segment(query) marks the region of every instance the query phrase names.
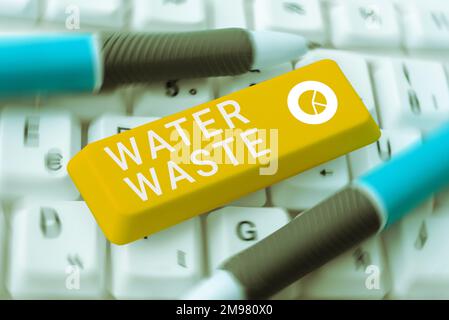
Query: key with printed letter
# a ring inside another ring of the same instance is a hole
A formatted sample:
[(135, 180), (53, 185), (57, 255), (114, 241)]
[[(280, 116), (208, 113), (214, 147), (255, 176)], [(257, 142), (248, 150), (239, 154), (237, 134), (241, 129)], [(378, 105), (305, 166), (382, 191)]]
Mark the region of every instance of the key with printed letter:
[(226, 259), (266, 237), (276, 230), (288, 223), (290, 219), (288, 214), (285, 210), (278, 208), (253, 208), (231, 207), (226, 207), (213, 212), (207, 216), (208, 253), (210, 273), (226, 260)]
[(108, 138), (89, 144), (71, 160), (68, 167), (69, 173), (108, 239), (117, 244), (128, 243), (228, 203), (233, 200), (347, 153), (375, 141), (380, 135), (379, 129), (360, 99), (335, 62), (323, 60), (204, 104), (183, 111)]
[(285, 32), (299, 33), (311, 40), (322, 43), (326, 40), (325, 25), (322, 14), (320, 3), (317, 1), (292, 0), (288, 1), (268, 0), (254, 0), (254, 12), (255, 28), (259, 30), (275, 30)]
[(15, 298), (22, 299), (55, 298), (61, 299), (74, 298), (100, 298), (104, 296), (104, 272), (106, 253), (106, 242), (87, 207), (83, 201), (48, 201), (50, 202), (24, 203), (14, 208), (11, 218), (11, 232), (9, 246), (10, 255), (7, 282), (8, 291)]
[(66, 111), (56, 110), (51, 112), (31, 107), (20, 107), (7, 107), (2, 110), (0, 120), (0, 141), (2, 148), (0, 155), (1, 162), (0, 175), (0, 193), (2, 198), (15, 198), (21, 196), (67, 200), (74, 200), (78, 198), (79, 194), (72, 182), (67, 172), (66, 167), (68, 161), (74, 154), (80, 150), (81, 138), (81, 131), (79, 122)]

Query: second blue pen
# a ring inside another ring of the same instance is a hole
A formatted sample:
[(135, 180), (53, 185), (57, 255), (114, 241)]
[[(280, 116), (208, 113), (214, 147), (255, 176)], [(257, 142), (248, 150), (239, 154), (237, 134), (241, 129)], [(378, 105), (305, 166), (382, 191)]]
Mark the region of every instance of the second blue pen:
[(211, 277), (189, 293), (185, 299), (225, 299), (266, 298), (292, 283), (400, 219), (435, 193), (449, 185), (449, 123), (427, 137), (421, 144), (417, 144), (354, 181), (352, 184), (310, 209), (302, 213), (288, 224), (254, 245), (225, 261)]
[(370, 193), (375, 199), (386, 219), (386, 227), (395, 222), (427, 199), (434, 193), (439, 191), (449, 183), (449, 124), (427, 137), (422, 144), (415, 146), (396, 156), (391, 160), (383, 165), (378, 167), (356, 180), (354, 184)]

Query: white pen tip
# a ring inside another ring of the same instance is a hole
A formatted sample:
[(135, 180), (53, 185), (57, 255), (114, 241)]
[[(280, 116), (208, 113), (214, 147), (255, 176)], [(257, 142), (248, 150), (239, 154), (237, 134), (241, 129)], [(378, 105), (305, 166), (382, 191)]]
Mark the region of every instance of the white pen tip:
[(232, 274), (224, 270), (218, 269), (214, 273), (210, 278), (203, 281), (189, 292), (181, 299), (185, 300), (241, 300), (246, 299), (243, 287), (236, 279)]
[(312, 43), (302, 36), (289, 33), (276, 32), (270, 31), (254, 31), (250, 33), (254, 51), (254, 60), (252, 69), (258, 69), (283, 63), (298, 59), (308, 51)]

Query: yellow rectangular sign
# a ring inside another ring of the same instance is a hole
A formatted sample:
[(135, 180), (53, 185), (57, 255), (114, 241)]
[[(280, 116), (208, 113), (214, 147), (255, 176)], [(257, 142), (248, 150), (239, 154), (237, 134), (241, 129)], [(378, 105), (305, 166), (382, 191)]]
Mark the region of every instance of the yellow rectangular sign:
[(323, 60), (248, 88), (88, 145), (69, 162), (68, 171), (106, 236), (113, 243), (124, 244), (138, 239), (205, 212), (224, 205), (237, 198), (265, 187), (373, 142), (380, 136), (380, 131), (361, 100), (335, 62), (328, 60)]

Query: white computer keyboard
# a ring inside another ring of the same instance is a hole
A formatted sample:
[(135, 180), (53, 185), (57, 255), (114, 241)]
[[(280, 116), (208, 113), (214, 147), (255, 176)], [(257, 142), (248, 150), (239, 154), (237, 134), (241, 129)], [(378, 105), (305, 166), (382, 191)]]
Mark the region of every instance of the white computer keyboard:
[[(412, 143), (416, 143), (432, 129), (449, 118), (449, 86), (447, 81), (449, 56), (449, 1), (317, 0), (42, 0), (0, 0), (0, 32), (64, 30), (68, 31), (122, 30), (177, 31), (227, 27), (239, 27), (299, 33), (323, 44), (324, 48), (310, 53), (300, 60), (236, 77), (159, 82), (146, 86), (126, 88), (95, 96), (35, 97), (18, 101), (0, 101), (0, 192), (3, 210), (0, 214), (0, 298), (121, 298), (177, 298), (212, 271), (224, 259), (261, 239), (286, 223), (297, 213), (312, 206), (376, 165), (389, 159)], [(281, 74), (312, 61), (324, 58), (334, 59), (338, 62), (383, 130), (383, 135), (379, 142), (315, 168), (285, 181), (237, 200), (226, 207), (190, 220), (167, 230), (125, 246), (110, 245), (105, 239), (68, 176), (65, 167), (69, 159), (85, 144), (212, 99)], [(437, 195), (387, 232), (370, 239), (289, 287), (275, 297), (289, 299), (362, 299), (449, 298), (449, 192)]]

